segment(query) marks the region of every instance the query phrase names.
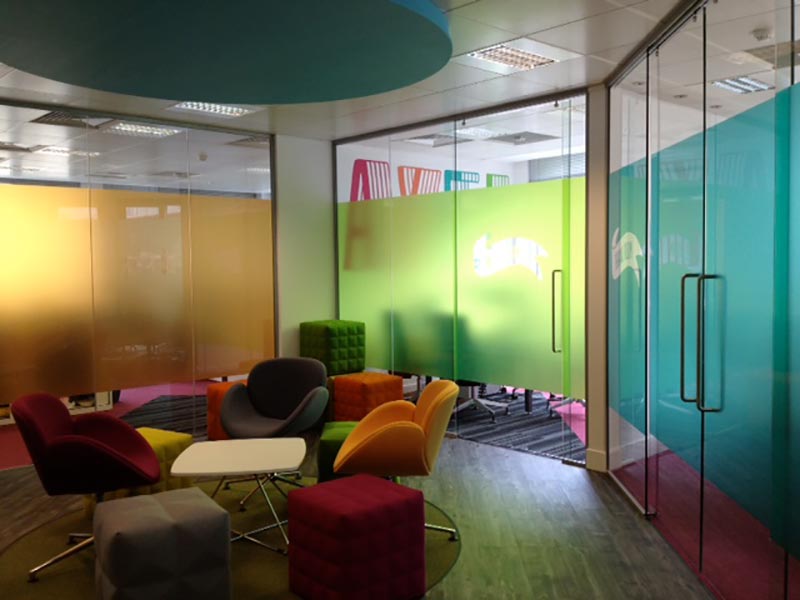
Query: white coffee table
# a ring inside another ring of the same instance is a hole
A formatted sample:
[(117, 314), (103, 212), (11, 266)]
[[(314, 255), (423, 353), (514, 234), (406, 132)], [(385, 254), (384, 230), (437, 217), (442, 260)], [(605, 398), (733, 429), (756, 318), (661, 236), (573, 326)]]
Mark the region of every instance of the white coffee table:
[(223, 479), (233, 477), (252, 476), (261, 492), (276, 522), (248, 532), (235, 532), (232, 541), (243, 539), (280, 553), (286, 554), (287, 550), (268, 545), (252, 536), (278, 526), (288, 547), (288, 539), (283, 525), (285, 521), (280, 520), (264, 487), (265, 480), (274, 482), (274, 477), (281, 473), (297, 471), (305, 456), (306, 444), (302, 438), (267, 438), (265, 439), (239, 439), (201, 442), (191, 445), (178, 456), (171, 467), (171, 475), (177, 477), (219, 477)]

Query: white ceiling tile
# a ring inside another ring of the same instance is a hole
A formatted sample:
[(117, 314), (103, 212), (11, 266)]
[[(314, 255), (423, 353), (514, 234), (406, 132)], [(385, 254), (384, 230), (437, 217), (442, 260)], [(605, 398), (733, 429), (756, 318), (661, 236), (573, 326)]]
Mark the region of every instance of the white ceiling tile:
[(432, 92), (440, 92), (446, 90), (460, 87), (481, 81), (494, 78), (498, 76), (496, 73), (477, 68), (465, 66), (452, 62), (450, 62), (436, 74), (416, 84), (416, 87), (428, 90)]
[(674, 8), (679, 4), (679, 0), (645, 0), (627, 4), (626, 8), (633, 13), (650, 18), (654, 22), (660, 21)]
[(590, 54), (627, 44), (635, 43), (643, 39), (654, 27), (653, 21), (648, 18), (636, 14), (626, 9), (617, 10), (557, 27), (528, 36), (533, 39), (564, 48), (582, 54)]
[(481, 23), (465, 17), (461, 17), (456, 13), (452, 13), (449, 18), (453, 43), (453, 56), (455, 56), (518, 38), (518, 34)]
[(489, 104), (499, 104), (533, 96), (543, 95), (556, 89), (551, 86), (506, 76), (502, 76), (460, 88), (463, 93), (470, 97), (475, 98)]
[(474, 20), (499, 29), (515, 32), (521, 36), (544, 30), (617, 9), (618, 7), (606, 0), (568, 0), (564, 1), (540, 0), (483, 0), (457, 9), (453, 14)]
[(551, 86), (558, 90), (584, 86), (600, 82), (611, 73), (614, 67), (605, 61), (591, 57), (582, 57), (571, 60), (539, 67), (529, 71), (516, 74), (510, 77), (524, 81)]
[(635, 49), (638, 44), (636, 42), (632, 44), (628, 44), (593, 53), (592, 56), (611, 63), (616, 64), (620, 63), (623, 60)]

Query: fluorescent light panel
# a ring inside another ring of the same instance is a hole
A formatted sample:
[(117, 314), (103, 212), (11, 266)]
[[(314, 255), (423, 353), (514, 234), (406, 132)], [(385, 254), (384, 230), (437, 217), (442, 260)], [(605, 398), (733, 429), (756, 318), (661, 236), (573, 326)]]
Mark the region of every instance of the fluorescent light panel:
[(136, 137), (157, 138), (162, 138), (171, 136), (179, 133), (183, 130), (176, 128), (127, 122), (121, 121), (117, 121), (111, 125), (102, 129), (103, 133), (109, 133)]
[(517, 48), (511, 47), (505, 44), (499, 44), (467, 54), (469, 56), (478, 59), (506, 66), (517, 71), (525, 71), (549, 64), (557, 62), (555, 59)]
[(737, 94), (744, 94), (774, 89), (774, 86), (768, 84), (755, 78), (743, 76), (742, 77), (728, 78), (712, 82), (714, 86), (718, 87)]
[(35, 152), (33, 153), (60, 156), (70, 156), (93, 157), (99, 156), (101, 153), (94, 151), (87, 151), (75, 149), (71, 149), (67, 147), (57, 146), (44, 146), (33, 151)]
[(255, 109), (232, 105), (220, 104), (205, 102), (189, 101), (185, 101), (168, 108), (170, 110), (200, 113), (222, 118), (237, 118), (252, 113)]

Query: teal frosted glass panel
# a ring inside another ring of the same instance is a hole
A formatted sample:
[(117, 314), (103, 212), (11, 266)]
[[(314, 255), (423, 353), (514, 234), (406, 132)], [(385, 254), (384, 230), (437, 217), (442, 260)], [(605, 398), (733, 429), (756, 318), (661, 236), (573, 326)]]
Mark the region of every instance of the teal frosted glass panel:
[[(555, 392), (562, 389), (562, 361), (565, 344), (562, 322), (564, 318), (561, 301), (563, 278), (562, 242), (563, 181), (556, 180), (497, 188), (457, 192), (457, 291), (456, 376), (460, 378)], [(583, 185), (583, 179), (573, 179), (574, 186)]]
[(393, 317), (392, 322), (394, 354), (393, 365), (396, 370), (452, 379), (454, 367), (455, 239), (454, 191), (436, 194), (390, 199), (392, 219), (391, 232)]
[[(375, 368), (391, 369), (391, 313), (392, 307), (391, 284), (391, 213), (392, 205), (390, 200), (367, 200), (369, 201), (338, 203), (339, 284), (340, 318), (365, 322), (366, 332), (366, 366)], [(326, 257), (315, 257), (322, 261)]]
[(611, 174), (609, 181), (608, 357), (609, 429), (610, 469), (644, 507), (645, 500), (645, 444), (647, 428), (647, 414), (645, 402), (646, 343), (645, 330), (646, 258), (645, 254), (647, 207), (646, 178), (646, 161), (640, 160)]
[[(653, 425), (659, 442), (699, 472), (700, 460), (700, 415), (694, 403), (681, 401), (681, 352), (684, 356), (685, 371), (683, 375), (684, 395), (688, 398), (696, 398), (696, 368), (697, 278), (687, 279), (682, 296), (682, 280), (685, 275), (698, 275), (702, 273), (703, 259), (703, 192), (702, 163), (703, 137), (696, 135), (664, 150), (653, 158), (652, 230), (659, 232), (652, 248), (655, 270), (652, 274), (650, 312), (653, 323), (651, 330), (651, 400), (654, 412)], [(681, 347), (681, 305), (685, 307), (685, 344)]]
[(708, 135), (708, 158), (706, 272), (717, 278), (705, 282), (705, 367), (704, 406), (719, 410), (706, 418), (706, 476), (748, 511), (766, 523), (769, 515), (771, 444), (773, 283), (775, 168), (774, 154), (775, 142), (774, 101), (768, 101), (710, 129)]

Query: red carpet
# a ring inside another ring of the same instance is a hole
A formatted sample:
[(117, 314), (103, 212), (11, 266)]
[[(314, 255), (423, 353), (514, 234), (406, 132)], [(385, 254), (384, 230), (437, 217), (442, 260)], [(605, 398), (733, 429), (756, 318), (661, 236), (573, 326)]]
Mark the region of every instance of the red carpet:
[[(718, 596), (730, 600), (744, 600), (782, 598), (784, 550), (771, 541), (769, 529), (710, 482), (705, 483), (703, 570), (699, 572), (699, 552), (700, 478), (698, 473), (676, 454), (668, 451), (650, 459), (650, 503), (656, 505), (657, 513), (652, 522), (689, 565)], [(644, 463), (640, 461), (614, 471), (614, 475), (643, 505), (644, 475)]]
[[(174, 384), (168, 384), (123, 390), (119, 402), (110, 409), (107, 413), (120, 417), (160, 396), (169, 395), (204, 395), (211, 381), (198, 381), (194, 383)], [(6, 426), (0, 426), (0, 470), (30, 465), (31, 460), (16, 426), (11, 424)]]

